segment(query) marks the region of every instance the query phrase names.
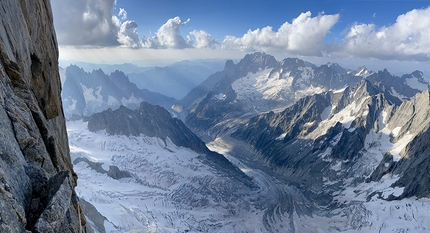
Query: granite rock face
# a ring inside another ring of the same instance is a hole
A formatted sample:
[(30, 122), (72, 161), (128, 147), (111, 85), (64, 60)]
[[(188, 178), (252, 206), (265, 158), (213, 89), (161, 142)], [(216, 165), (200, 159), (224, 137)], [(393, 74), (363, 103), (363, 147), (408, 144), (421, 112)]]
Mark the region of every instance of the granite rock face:
[(1, 19), (0, 24), (0, 209), (0, 232), (78, 232), (85, 227), (85, 218), (82, 214), (74, 189), (77, 183), (77, 178), (70, 160), (68, 142), (61, 102), (61, 87), (58, 69), (58, 50), (53, 23), (50, 0), (21, 1), (13, 0), (5, 0), (0, 2)]

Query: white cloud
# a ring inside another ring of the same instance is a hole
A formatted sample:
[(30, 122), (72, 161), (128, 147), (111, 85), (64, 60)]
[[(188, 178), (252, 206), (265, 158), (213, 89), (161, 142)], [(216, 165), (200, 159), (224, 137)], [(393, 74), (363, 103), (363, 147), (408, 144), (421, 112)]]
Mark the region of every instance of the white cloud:
[(275, 32), (271, 26), (264, 27), (263, 29), (250, 30), (242, 37), (226, 36), (223, 42), (223, 48), (236, 48), (244, 50), (278, 50), (280, 49), (289, 52), (301, 54), (307, 54), (320, 55), (322, 50), (326, 47), (322, 42), (331, 28), (339, 21), (339, 15), (325, 15), (321, 14), (315, 17), (311, 17), (311, 12), (307, 12), (301, 14), (290, 23), (286, 22)]
[(127, 20), (127, 11), (121, 7), (117, 16), (111, 14), (116, 4), (116, 0), (90, 0), (86, 1), (80, 0), (64, 0), (62, 1), (52, 1), (52, 5), (54, 14), (54, 21), (58, 39), (60, 45), (85, 46), (123, 46), (135, 48), (140, 46), (139, 37), (137, 31), (138, 24), (131, 20)]
[(120, 8), (118, 15), (120, 18), (121, 16), (121, 20), (127, 20), (127, 10), (126, 12), (124, 8)]
[(63, 0), (61, 1), (51, 1), (54, 15), (54, 21), (58, 40), (60, 44), (67, 45), (78, 45), (113, 46), (119, 45), (117, 40), (118, 26), (113, 19), (112, 14), (112, 10), (116, 4), (116, 0)]
[(124, 46), (127, 47), (136, 48), (140, 47), (140, 43), (138, 35), (137, 30), (138, 25), (133, 21), (128, 20), (121, 24), (120, 29), (118, 33), (118, 42)]
[(361, 58), (374, 58), (386, 60), (407, 60), (430, 61), (430, 7), (423, 9), (416, 9), (399, 16), (393, 25), (379, 27), (373, 24), (355, 24), (347, 29), (342, 39), (329, 43), (325, 42), (328, 33), (339, 20), (339, 14), (329, 15), (320, 14), (314, 17), (308, 12), (302, 13), (290, 22), (286, 22), (276, 30), (271, 26), (248, 31), (242, 37), (226, 36), (220, 45), (209, 33), (203, 30), (194, 30), (183, 36), (181, 30), (191, 19), (183, 20), (179, 17), (168, 19), (166, 23), (162, 25), (153, 36), (140, 38), (137, 30), (138, 24), (134, 21), (128, 19), (127, 11), (122, 8), (115, 10), (116, 0), (58, 0), (50, 2), (53, 8), (55, 25), (59, 44), (63, 46), (83, 46), (145, 48), (160, 49), (184, 49), (189, 48), (218, 50), (223, 49), (246, 51), (263, 51), (271, 53), (279, 52), (288, 54), (292, 56), (323, 56), (334, 58), (356, 57)]
[(185, 21), (179, 17), (175, 17), (170, 19), (163, 25), (157, 31), (154, 36), (144, 39), (142, 43), (144, 47), (153, 48), (171, 48), (180, 49), (192, 47), (189, 41), (186, 41), (180, 34), (180, 28), (189, 22), (189, 19)]
[(188, 23), (191, 19), (183, 20), (178, 16), (170, 19), (158, 29), (154, 36), (143, 39), (141, 43), (143, 47), (157, 49), (171, 49), (200, 48), (214, 49), (218, 43), (210, 34), (203, 30), (194, 30), (189, 33), (185, 39), (180, 33), (180, 28)]
[(154, 36), (140, 40), (137, 29), (138, 25), (134, 20), (128, 20), (128, 13), (124, 8), (120, 8), (117, 15), (112, 14), (116, 4), (116, 0), (64, 0), (62, 1), (52, 1), (52, 6), (54, 14), (54, 21), (58, 40), (60, 45), (65, 46), (97, 46), (101, 47), (108, 46), (118, 46), (134, 48), (146, 47), (149, 48), (162, 49), (207, 48), (214, 48), (217, 43), (210, 34), (202, 30), (189, 32), (191, 33), (185, 38), (180, 34), (180, 28), (188, 23), (190, 20), (183, 20), (179, 17), (171, 18), (163, 25), (157, 31)]
[[(195, 48), (199, 48), (212, 49), (216, 48), (216, 47), (218, 43), (210, 34), (202, 30), (196, 31), (198, 30), (195, 30), (190, 32), (190, 35), (187, 36), (187, 39), (188, 43), (193, 44)], [(194, 43), (191, 37), (192, 35), (195, 39), (195, 41)]]
[(416, 9), (399, 16), (394, 24), (390, 26), (378, 28), (373, 24), (355, 24), (348, 31), (343, 43), (339, 49), (338, 53), (345, 56), (372, 57), (382, 59), (390, 59), (407, 60), (411, 59), (418, 60), (430, 60), (430, 7), (425, 9)]

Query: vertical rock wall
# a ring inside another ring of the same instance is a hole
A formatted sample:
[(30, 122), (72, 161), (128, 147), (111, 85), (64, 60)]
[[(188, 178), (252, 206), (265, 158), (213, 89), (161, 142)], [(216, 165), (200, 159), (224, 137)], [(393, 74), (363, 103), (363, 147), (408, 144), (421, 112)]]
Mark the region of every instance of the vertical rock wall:
[(0, 232), (76, 232), (85, 231), (85, 219), (81, 212), (74, 189), (76, 185), (77, 178), (70, 160), (67, 135), (60, 97), (61, 89), (58, 67), (58, 50), (53, 23), (50, 0), (0, 0), (0, 7), (0, 188)]

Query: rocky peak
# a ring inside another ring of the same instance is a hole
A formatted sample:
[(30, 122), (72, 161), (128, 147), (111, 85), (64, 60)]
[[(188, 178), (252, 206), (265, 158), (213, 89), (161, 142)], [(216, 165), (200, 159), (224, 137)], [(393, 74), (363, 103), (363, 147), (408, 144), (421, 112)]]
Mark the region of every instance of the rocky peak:
[(132, 108), (137, 108), (141, 101), (146, 101), (166, 107), (170, 107), (176, 100), (155, 92), (140, 89), (133, 83), (129, 79), (123, 72), (117, 70), (110, 74), (105, 74), (103, 70), (99, 69), (91, 72), (86, 72), (81, 68), (72, 65), (66, 68), (66, 78), (63, 87), (62, 94), (66, 117), (70, 118), (74, 115), (83, 116), (88, 116), (96, 112), (102, 111), (110, 108), (115, 109), (122, 105)]
[(138, 136), (142, 134), (151, 137), (159, 137), (165, 141), (169, 138), (175, 145), (187, 147), (201, 153), (206, 153), (208, 150), (203, 142), (195, 135), (177, 118), (172, 118), (169, 112), (160, 106), (155, 106), (143, 101), (135, 111), (122, 106), (116, 110), (109, 109), (91, 116), (88, 122), (88, 129), (91, 131), (96, 131), (105, 130), (107, 134), (112, 135)]
[(377, 86), (382, 89), (385, 93), (389, 93), (398, 99), (397, 101), (393, 99), (392, 101), (396, 101), (398, 104), (400, 100), (406, 100), (411, 98), (419, 92), (419, 90), (412, 88), (406, 84), (404, 80), (397, 76), (393, 75), (386, 69), (370, 75), (365, 79), (368, 80), (373, 84)]
[(61, 86), (58, 67), (58, 50), (53, 23), (50, 1), (46, 0), (22, 1), (13, 1), (8, 0), (0, 2), (1, 21), (0, 26), (0, 204), (1, 208), (0, 232), (79, 232), (85, 228), (86, 222), (74, 189), (77, 181), (77, 177), (73, 170), (73, 166), (70, 160), (69, 149), (61, 101)]
[(347, 70), (339, 65), (339, 64), (331, 62), (329, 62), (325, 65), (328, 67), (329, 67), (339, 73), (345, 75), (347, 72)]
[(424, 73), (418, 70), (415, 70), (415, 71), (411, 73), (414, 77), (418, 78), (422, 78), (424, 74), (422, 74)]
[(281, 67), (285, 68), (288, 67), (305, 67), (306, 65), (304, 61), (300, 59), (296, 58), (288, 58), (284, 59), (281, 63)]
[(373, 73), (369, 71), (366, 67), (367, 66), (362, 66), (358, 68), (357, 69), (355, 73), (355, 76), (359, 76), (366, 77), (371, 74)]
[(250, 72), (254, 73), (258, 71), (260, 69), (270, 68), (275, 67), (278, 63), (274, 57), (263, 52), (255, 52), (257, 53), (249, 54), (245, 55), (245, 56), (237, 65), (237, 69), (243, 72)]
[(231, 60), (227, 60), (225, 63), (224, 69), (226, 70), (229, 69), (233, 69), (235, 65), (233, 61)]

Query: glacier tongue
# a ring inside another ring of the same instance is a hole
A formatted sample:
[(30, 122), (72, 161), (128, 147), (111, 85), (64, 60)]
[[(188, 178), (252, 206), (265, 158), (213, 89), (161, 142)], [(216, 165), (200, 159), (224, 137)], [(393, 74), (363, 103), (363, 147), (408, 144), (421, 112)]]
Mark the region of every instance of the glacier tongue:
[[(164, 142), (158, 138), (142, 136), (135, 137), (117, 136), (109, 136), (103, 133), (92, 133), (87, 130), (85, 122), (68, 122), (68, 132), (72, 158), (75, 162), (75, 169), (80, 178), (77, 190), (79, 197), (92, 204), (105, 219), (103, 226), (97, 228), (110, 232), (175, 232), (267, 232), (262, 220), (265, 215), (266, 206), (256, 199), (263, 198), (261, 189), (250, 188), (232, 178), (220, 173), (204, 163), (200, 159), (200, 155), (189, 149), (176, 146), (168, 140)], [(119, 170), (129, 172), (131, 177), (120, 179), (114, 179), (108, 175), (92, 169), (88, 163), (77, 158), (87, 158), (90, 162), (101, 163), (104, 170), (115, 165)]]
[[(387, 201), (376, 198), (379, 196), (399, 195), (402, 190), (390, 187), (397, 177), (384, 176), (380, 181), (347, 186), (341, 191), (334, 193), (334, 199), (341, 204), (338, 208), (326, 209), (313, 205), (298, 188), (285, 183), (284, 179), (269, 169), (266, 165), (256, 162), (250, 154), (255, 152), (236, 141), (218, 139), (208, 144), (209, 148), (223, 154), (235, 165), (254, 180), (258, 188), (250, 188), (238, 181), (222, 174), (202, 162), (198, 154), (189, 149), (175, 146), (170, 140), (164, 141), (154, 137), (140, 136), (136, 137), (116, 136), (109, 136), (102, 132), (94, 133), (87, 130), (85, 122), (68, 122), (68, 131), (72, 157), (75, 162), (75, 169), (80, 178), (77, 190), (79, 197), (92, 204), (105, 219), (103, 225), (97, 228), (110, 232), (276, 232), (379, 232), (404, 231), (424, 232), (430, 228), (427, 215), (430, 210), (430, 200), (425, 198), (420, 199), (410, 198), (397, 201)], [(86, 158), (91, 162), (102, 163), (102, 169), (107, 170), (113, 166), (130, 173), (132, 177), (117, 179), (91, 168), (90, 164), (77, 158)], [(369, 147), (368, 154), (362, 156), (360, 166), (376, 166), (372, 153), (381, 153)], [(331, 185), (328, 179), (325, 184)]]

